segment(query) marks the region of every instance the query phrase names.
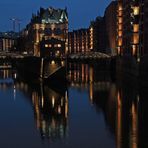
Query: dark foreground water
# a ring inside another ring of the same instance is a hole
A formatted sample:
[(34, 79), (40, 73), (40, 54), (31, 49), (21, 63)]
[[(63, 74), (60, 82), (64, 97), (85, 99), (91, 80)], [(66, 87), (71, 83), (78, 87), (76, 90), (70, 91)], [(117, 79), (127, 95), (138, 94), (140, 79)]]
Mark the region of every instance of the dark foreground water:
[(1, 70), (0, 73), (0, 148), (147, 148), (148, 146), (148, 89), (139, 86), (135, 80), (133, 79), (118, 78), (106, 71), (102, 71), (97, 65), (75, 64), (71, 64), (69, 67), (68, 83), (66, 87), (61, 83), (54, 85), (43, 85), (43, 83), (27, 81), (19, 76), (15, 70)]

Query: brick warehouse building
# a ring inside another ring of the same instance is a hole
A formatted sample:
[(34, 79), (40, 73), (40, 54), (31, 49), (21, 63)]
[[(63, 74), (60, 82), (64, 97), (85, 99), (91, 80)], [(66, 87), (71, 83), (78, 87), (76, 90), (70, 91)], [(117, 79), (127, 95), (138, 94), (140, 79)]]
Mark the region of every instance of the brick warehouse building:
[[(37, 13), (32, 15), (32, 18), (30, 22), (22, 32), (22, 33), (21, 37), (23, 38), (25, 46), (24, 45), (24, 50), (28, 52), (29, 54), (33, 54), (35, 56), (40, 56), (40, 55), (42, 51), (39, 47), (43, 47), (43, 41), (47, 41), (45, 42), (46, 44), (48, 39), (49, 40), (49, 44), (51, 39), (55, 39), (55, 41), (58, 41), (55, 46), (57, 50), (53, 51), (56, 53), (50, 53), (53, 55), (60, 55), (64, 56), (68, 51), (68, 16), (67, 9), (55, 9), (51, 7), (47, 8), (48, 9), (40, 8), (40, 9)], [(46, 49), (47, 51), (50, 46), (51, 45), (48, 44), (44, 45), (44, 52)], [(60, 44), (61, 45), (57, 44), (61, 41), (64, 42), (64, 47)], [(63, 48), (62, 49), (64, 48), (64, 51), (59, 49)], [(42, 42), (42, 45), (39, 44)]]
[(118, 54), (123, 55), (131, 55), (136, 57), (138, 61), (140, 61), (140, 57), (144, 56), (148, 54), (148, 27), (147, 29), (148, 23), (148, 1), (146, 0), (118, 0), (118, 10), (117, 8), (118, 16), (117, 28), (118, 36), (118, 42), (117, 46)]

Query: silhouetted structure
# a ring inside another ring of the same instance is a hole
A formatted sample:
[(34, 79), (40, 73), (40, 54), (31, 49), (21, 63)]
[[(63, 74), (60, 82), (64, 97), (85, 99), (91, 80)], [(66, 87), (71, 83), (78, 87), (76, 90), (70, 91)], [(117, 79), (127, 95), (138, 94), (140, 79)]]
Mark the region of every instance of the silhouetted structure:
[(92, 21), (89, 28), (90, 32), (90, 49), (94, 51), (100, 51), (98, 52), (108, 53), (107, 49), (108, 47), (108, 41), (105, 24), (105, 18), (103, 17), (97, 17), (95, 21)]
[(116, 55), (116, 44), (117, 28), (117, 1), (112, 1), (106, 9), (105, 12), (104, 16), (105, 18), (106, 29), (108, 41), (109, 42), (108, 46), (108, 50), (109, 48), (112, 55)]
[(46, 57), (47, 55), (51, 57), (52, 58), (59, 57), (63, 57), (63, 56), (65, 52), (65, 42), (57, 39), (51, 38), (52, 39), (48, 40), (43, 39), (40, 43), (40, 56), (42, 57)]

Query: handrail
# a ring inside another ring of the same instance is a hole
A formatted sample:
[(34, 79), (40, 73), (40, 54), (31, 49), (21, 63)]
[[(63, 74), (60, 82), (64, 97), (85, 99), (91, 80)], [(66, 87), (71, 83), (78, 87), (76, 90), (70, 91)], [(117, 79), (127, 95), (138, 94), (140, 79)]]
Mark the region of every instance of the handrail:
[(64, 66), (61, 66), (59, 67), (47, 76), (45, 74), (44, 77), (45, 79), (48, 78), (55, 73)]

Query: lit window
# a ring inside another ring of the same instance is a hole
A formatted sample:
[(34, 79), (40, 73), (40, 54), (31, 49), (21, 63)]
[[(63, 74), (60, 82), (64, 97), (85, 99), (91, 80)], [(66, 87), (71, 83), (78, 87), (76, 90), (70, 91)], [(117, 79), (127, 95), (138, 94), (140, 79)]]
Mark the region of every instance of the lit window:
[(122, 11), (122, 5), (119, 5), (118, 10), (121, 11)]
[(60, 48), (61, 46), (61, 44), (55, 44), (54, 47), (57, 48), (57, 47)]
[(51, 48), (53, 46), (50, 44), (45, 44), (46, 49), (47, 48)]
[(122, 11), (119, 11), (118, 16), (122, 16)]
[(122, 30), (122, 24), (119, 24), (118, 27), (119, 30)]
[(118, 46), (122, 46), (122, 38), (119, 38), (118, 41)]
[(48, 47), (51, 48), (53, 46), (50, 44), (48, 44)]
[(133, 7), (133, 8), (134, 13), (133, 11), (134, 15), (139, 15), (139, 7)]
[(133, 27), (133, 32), (138, 32), (139, 30), (139, 25), (138, 24), (134, 24)]
[(118, 20), (119, 23), (122, 23), (122, 17), (119, 17)]
[(120, 54), (121, 50), (119, 46), (117, 49), (118, 54)]
[(61, 44), (58, 44), (58, 47), (61, 47)]
[(54, 59), (53, 61), (52, 59), (51, 64), (54, 65), (55, 63)]
[(118, 34), (119, 37), (123, 36), (122, 35), (122, 31), (119, 31)]
[(46, 49), (48, 46), (48, 44), (45, 44)]
[(139, 34), (138, 33), (134, 33), (133, 36), (133, 44), (138, 44), (139, 42)]

